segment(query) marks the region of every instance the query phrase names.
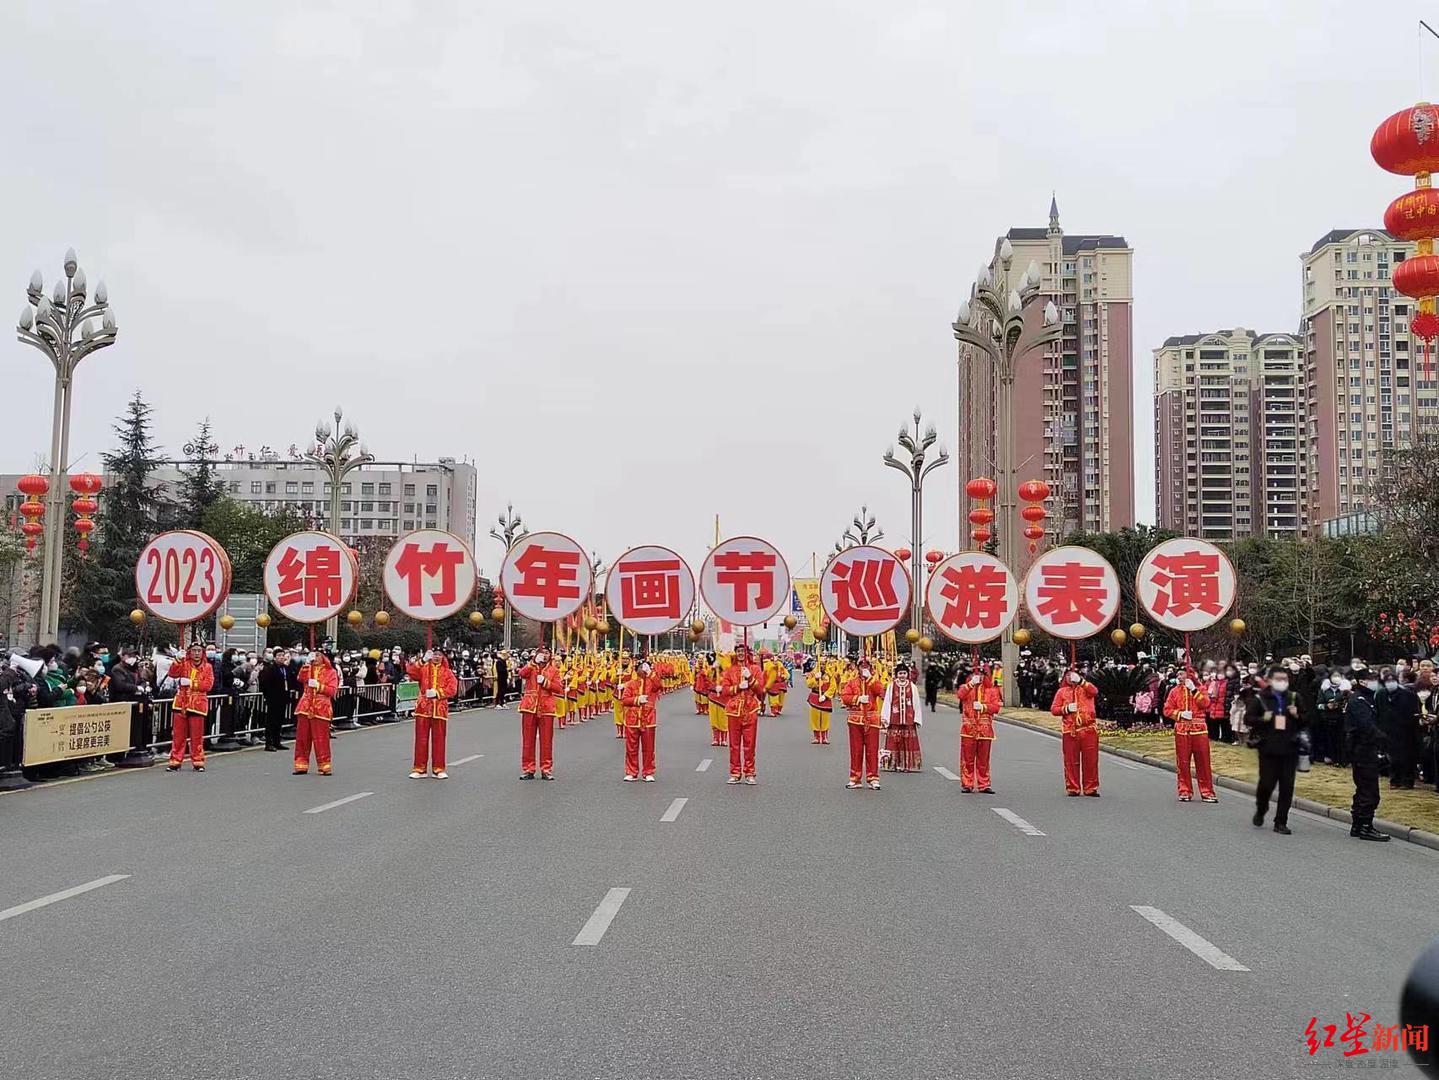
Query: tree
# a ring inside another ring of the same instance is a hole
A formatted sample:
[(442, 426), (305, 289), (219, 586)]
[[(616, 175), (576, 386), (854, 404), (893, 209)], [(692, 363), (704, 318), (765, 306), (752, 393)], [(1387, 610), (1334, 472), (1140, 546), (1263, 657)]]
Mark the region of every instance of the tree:
[(118, 448), (101, 456), (108, 478), (108, 487), (101, 494), (101, 507), (89, 557), (72, 559), (73, 576), (66, 592), (65, 620), (68, 625), (87, 628), (89, 636), (113, 644), (134, 636), (135, 631), (128, 617), (135, 604), (134, 574), (141, 550), (154, 533), (159, 486), (149, 483), (160, 453), (151, 436), (151, 408), (137, 390), (112, 428), (118, 438)]
[(179, 486), (179, 495), (183, 509), (184, 527), (199, 529), (208, 510), (225, 495), (225, 482), (218, 476), (215, 464), (219, 448), (212, 438), (209, 417), (199, 423), (195, 438), (183, 447), (190, 467), (181, 469), (182, 479)]
[(199, 529), (212, 537), (226, 550), (232, 567), (231, 593), (262, 593), (264, 565), (272, 549), (285, 537), (308, 528), (306, 517), (288, 506), (268, 511), (222, 495), (207, 507), (198, 525)]

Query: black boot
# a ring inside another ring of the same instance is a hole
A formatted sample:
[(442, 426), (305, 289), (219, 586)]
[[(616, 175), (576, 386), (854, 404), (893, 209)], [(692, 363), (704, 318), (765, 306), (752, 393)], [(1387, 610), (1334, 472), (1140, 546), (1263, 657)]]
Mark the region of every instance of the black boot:
[(1387, 842), (1392, 838), (1387, 834), (1380, 832), (1373, 827), (1372, 823), (1352, 826), (1350, 836), (1359, 839), (1378, 842)]

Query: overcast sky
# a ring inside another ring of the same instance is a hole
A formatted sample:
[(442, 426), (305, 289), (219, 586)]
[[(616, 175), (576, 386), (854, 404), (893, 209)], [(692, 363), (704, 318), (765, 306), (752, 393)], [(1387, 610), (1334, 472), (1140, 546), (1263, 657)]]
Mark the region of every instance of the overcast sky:
[[(780, 545), (795, 566), (828, 549), (861, 502), (875, 508), (891, 540), (909, 539), (908, 490), (879, 457), (917, 401), (952, 445), (957, 417), (952, 313), (1003, 228), (1044, 225), (1052, 188), (1067, 232), (1121, 232), (1135, 250), (1136, 471), (1141, 517), (1153, 519), (1151, 349), (1167, 335), (1231, 325), (1291, 331), (1299, 322), (1299, 254), (1329, 228), (1373, 225), (1409, 181), (1380, 172), (1366, 152), (1375, 125), (1421, 95), (1416, 18), (1439, 4), (1342, 0), (962, 4), (730, 0), (727, 4), (439, 0), (230, 0), (224, 3), (11, 0), (0, 15), (0, 111), (7, 144), (0, 176), (0, 270), (18, 314), (32, 268), (53, 279), (70, 244), (92, 279), (106, 279), (121, 328), (119, 343), (80, 368), (71, 456), (93, 468), (124, 399), (138, 386), (155, 408), (159, 440), (172, 454), (207, 414), (222, 446), (299, 443), (340, 402), (380, 458), (477, 459), (482, 523), (512, 499), (533, 527), (566, 530), (608, 559), (630, 544), (666, 543), (699, 563), (719, 512), (724, 533), (760, 533)], [(38, 353), (8, 344), (7, 386), (29, 403), (7, 407), (0, 472), (32, 467), (48, 450), (52, 377)], [(928, 545), (955, 546), (957, 476), (952, 465), (933, 476), (926, 529)], [(480, 565), (495, 570), (495, 544), (484, 541)]]

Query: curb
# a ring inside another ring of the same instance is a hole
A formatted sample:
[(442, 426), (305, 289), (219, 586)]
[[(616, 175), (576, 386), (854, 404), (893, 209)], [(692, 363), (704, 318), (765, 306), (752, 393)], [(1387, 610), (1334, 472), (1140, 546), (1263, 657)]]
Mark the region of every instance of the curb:
[[(1374, 828), (1395, 838), (1439, 851), (1439, 834), (1376, 817), (1374, 821)], [(1297, 796), (1293, 800), (1294, 807), (1317, 816), (1346, 824), (1352, 824), (1351, 811)], [(1174, 773), (1178, 770), (1173, 762), (1123, 748), (1105, 746), (1101, 739), (1100, 746), (1101, 752)], [(1000, 713), (995, 716), (1001, 722), (1058, 739), (1061, 733), (1033, 723)], [(1252, 796), (1256, 793), (1256, 784), (1216, 774), (1214, 780), (1217, 786)]]

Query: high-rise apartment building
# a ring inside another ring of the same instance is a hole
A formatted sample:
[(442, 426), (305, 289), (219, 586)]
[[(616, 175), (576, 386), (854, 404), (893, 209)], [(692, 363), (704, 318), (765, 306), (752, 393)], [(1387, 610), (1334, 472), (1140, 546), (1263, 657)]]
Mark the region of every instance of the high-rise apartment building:
[[(1060, 310), (1065, 333), (1061, 340), (1020, 360), (1014, 391), (1017, 479), (1042, 478), (1052, 487), (1051, 521), (1055, 529), (1109, 531), (1134, 524), (1133, 431), (1132, 250), (1122, 236), (1103, 234), (1068, 235), (1060, 227), (1057, 205), (1052, 199), (1048, 228), (1012, 228), (996, 241), (992, 270), (997, 266), (999, 247), (1007, 237), (1013, 249), (1012, 265), (1015, 280), (1033, 260), (1042, 274), (1040, 292)], [(961, 437), (957, 455), (959, 486), (972, 477), (995, 474), (999, 382), (987, 357), (961, 345), (958, 364)]]
[(1338, 229), (1325, 234), (1302, 257), (1302, 328), (1306, 360), (1308, 517), (1312, 528), (1365, 507), (1382, 468), (1385, 450), (1407, 444), (1422, 419), (1431, 423), (1439, 412), (1439, 395), (1434, 378), (1422, 379), (1422, 344), (1408, 332), (1415, 301), (1394, 291), (1390, 279), (1393, 267), (1414, 252), (1414, 245), (1378, 229)]
[(1300, 338), (1289, 334), (1262, 334), (1240, 328), (1168, 338), (1155, 352), (1156, 502), (1158, 525), (1187, 535), (1223, 540), (1255, 536), (1297, 535), (1308, 527), (1303, 499), (1306, 471), (1304, 359)]

